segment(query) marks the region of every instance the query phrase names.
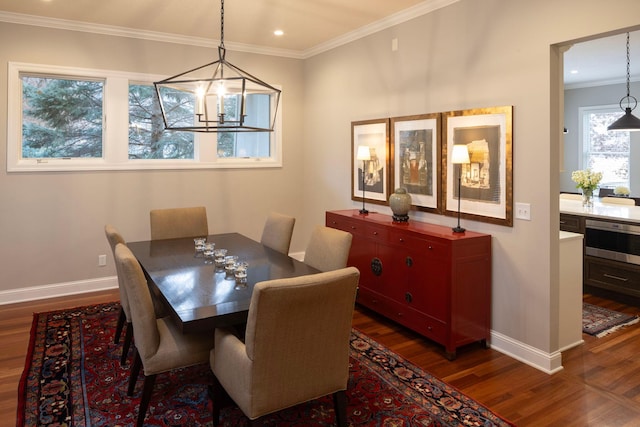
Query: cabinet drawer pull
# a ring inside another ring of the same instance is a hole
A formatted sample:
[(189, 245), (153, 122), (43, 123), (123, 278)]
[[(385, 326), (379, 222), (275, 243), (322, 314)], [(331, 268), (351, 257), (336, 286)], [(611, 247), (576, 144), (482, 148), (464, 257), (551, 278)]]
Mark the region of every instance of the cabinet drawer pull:
[(626, 282), (630, 279), (622, 277), (621, 277), (613, 275), (607, 274), (603, 274), (604, 277), (621, 281)]
[(377, 233), (379, 232), (375, 231), (372, 233), (376, 236), (379, 234)]
[(413, 299), (413, 297), (411, 293), (407, 292), (405, 294), (405, 301), (408, 303), (412, 303)]
[(352, 225), (351, 228), (353, 230), (357, 229), (356, 228), (356, 227)]
[(433, 246), (429, 245), (428, 248), (429, 250), (433, 250)]
[(403, 240), (405, 239), (401, 238), (400, 237), (399, 242), (403, 243), (405, 241)]

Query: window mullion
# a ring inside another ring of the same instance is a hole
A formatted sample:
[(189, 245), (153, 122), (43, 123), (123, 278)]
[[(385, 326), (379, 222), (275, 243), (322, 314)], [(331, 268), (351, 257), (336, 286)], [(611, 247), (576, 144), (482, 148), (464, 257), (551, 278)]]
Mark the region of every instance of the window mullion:
[(105, 117), (104, 160), (109, 164), (122, 164), (128, 162), (128, 89), (129, 79), (122, 77), (109, 77), (105, 86)]

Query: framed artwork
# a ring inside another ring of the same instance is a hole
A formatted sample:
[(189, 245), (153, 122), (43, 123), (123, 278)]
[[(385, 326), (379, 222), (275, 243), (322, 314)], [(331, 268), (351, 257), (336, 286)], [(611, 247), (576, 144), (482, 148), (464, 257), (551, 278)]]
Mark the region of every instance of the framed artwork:
[(412, 197), (412, 205), (417, 209), (434, 213), (441, 213), (441, 199), (440, 195), (441, 181), (441, 139), (440, 135), (441, 117), (439, 113), (391, 118), (391, 127), (391, 162), (393, 182), (392, 189), (403, 187)]
[[(365, 201), (380, 204), (387, 204), (389, 195), (389, 150), (389, 118), (351, 122), (352, 144), (351, 168), (352, 172), (351, 198), (355, 201)], [(363, 150), (369, 154), (367, 160), (361, 160), (357, 154)]]
[[(444, 187), (443, 194), (446, 215), (458, 215), (458, 197), (460, 197), (460, 217), (507, 226), (513, 226), (513, 217), (512, 194), (513, 190), (512, 175), (512, 106), (502, 106), (449, 112), (443, 113), (443, 134), (442, 163)], [(449, 153), (453, 153), (453, 145), (465, 145), (468, 151), (469, 163), (453, 164)]]

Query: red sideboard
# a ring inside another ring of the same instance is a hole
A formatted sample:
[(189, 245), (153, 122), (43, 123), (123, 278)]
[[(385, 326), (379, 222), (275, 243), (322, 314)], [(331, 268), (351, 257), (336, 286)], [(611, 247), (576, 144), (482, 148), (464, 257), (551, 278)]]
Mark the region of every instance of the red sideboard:
[(446, 357), (451, 360), (455, 358), (458, 347), (478, 341), (487, 346), (490, 335), (491, 303), (491, 236), (474, 232), (454, 233), (451, 228), (411, 220), (407, 223), (394, 223), (391, 216), (375, 213), (363, 215), (357, 210), (326, 211), (326, 226), (350, 232), (353, 236), (348, 265), (357, 267), (361, 273), (357, 302), (399, 323), (444, 346)]

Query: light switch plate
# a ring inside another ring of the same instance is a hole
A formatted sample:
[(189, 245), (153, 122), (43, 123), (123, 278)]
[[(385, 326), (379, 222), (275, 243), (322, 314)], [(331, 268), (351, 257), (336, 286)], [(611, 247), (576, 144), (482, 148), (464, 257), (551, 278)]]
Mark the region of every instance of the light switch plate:
[(530, 222), (531, 218), (531, 207), (529, 203), (522, 203), (516, 202), (515, 205), (515, 215), (516, 219), (529, 220)]

